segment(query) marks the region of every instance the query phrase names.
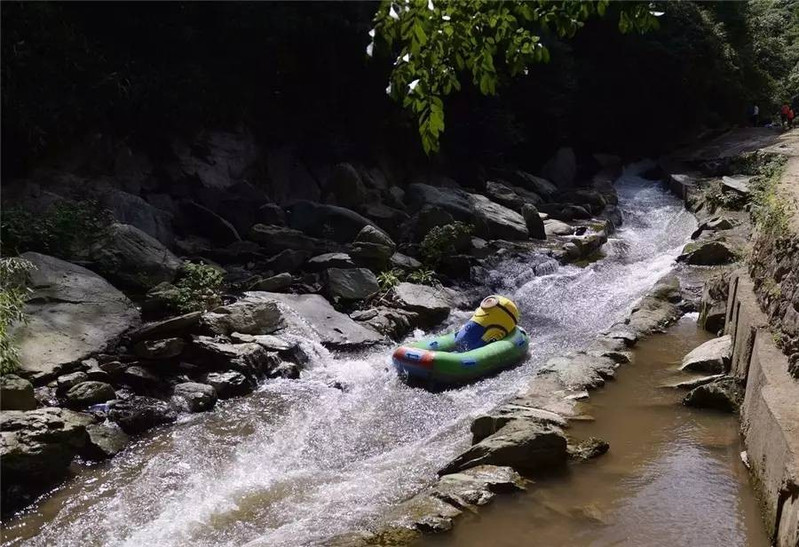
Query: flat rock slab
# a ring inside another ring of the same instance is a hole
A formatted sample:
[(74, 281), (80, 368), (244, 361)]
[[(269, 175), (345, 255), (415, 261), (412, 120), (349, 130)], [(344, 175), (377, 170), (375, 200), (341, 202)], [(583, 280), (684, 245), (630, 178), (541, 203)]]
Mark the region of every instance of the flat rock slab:
[(729, 189), (744, 195), (748, 195), (750, 191), (749, 183), (753, 177), (749, 176), (722, 176), (722, 184), (725, 189)]
[(680, 369), (686, 371), (716, 374), (724, 372), (729, 365), (731, 356), (731, 335), (726, 335), (704, 343), (693, 350), (684, 357)]
[(384, 341), (383, 335), (353, 320), (346, 315), (335, 310), (325, 298), (319, 295), (309, 294), (298, 295), (263, 292), (247, 292), (246, 297), (254, 301), (278, 302), (295, 313), (285, 315), (286, 324), (290, 328), (296, 328), (306, 333), (309, 327), (318, 335), (320, 343), (328, 348), (344, 350), (351, 350), (373, 345)]
[(31, 252), (21, 255), (37, 267), (31, 274), (31, 286), (34, 292), (26, 307), (29, 320), (28, 324), (15, 329), (14, 335), (19, 345), (21, 361), (19, 374), (38, 384), (44, 383), (56, 377), (72, 364), (87, 358), (92, 354), (103, 350), (127, 330), (140, 324), (140, 315), (133, 303), (122, 293), (100, 276), (80, 266), (46, 255)]

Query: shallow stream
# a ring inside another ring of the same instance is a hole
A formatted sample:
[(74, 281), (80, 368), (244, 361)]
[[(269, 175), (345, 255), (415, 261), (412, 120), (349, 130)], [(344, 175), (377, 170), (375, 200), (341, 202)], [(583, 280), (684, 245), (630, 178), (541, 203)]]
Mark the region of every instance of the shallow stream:
[[(3, 542), (8, 545), (268, 545), (272, 546), (317, 544), (340, 533), (377, 526), (389, 508), (423, 488), (435, 475), (435, 471), (467, 445), (469, 420), (513, 395), (548, 358), (586, 345), (595, 335), (623, 316), (636, 299), (672, 268), (674, 259), (696, 225), (693, 217), (659, 185), (628, 173), (616, 183), (626, 222), (603, 249), (607, 257), (583, 268), (552, 266), (548, 275), (530, 276), (531, 263), (541, 264), (541, 257), (530, 257), (530, 263), (507, 263), (492, 273), (485, 292), (503, 292), (514, 299), (523, 313), (522, 323), (532, 336), (531, 357), (523, 366), (465, 388), (435, 394), (402, 385), (389, 367), (389, 348), (376, 348), (357, 356), (331, 354), (309, 340), (304, 343), (316, 358), (299, 381), (270, 380), (253, 396), (222, 402), (213, 413), (186, 417), (180, 425), (146, 436), (108, 463), (78, 469), (76, 476), (22, 515), (3, 524)], [(459, 313), (451, 321), (463, 321), (467, 314)]]

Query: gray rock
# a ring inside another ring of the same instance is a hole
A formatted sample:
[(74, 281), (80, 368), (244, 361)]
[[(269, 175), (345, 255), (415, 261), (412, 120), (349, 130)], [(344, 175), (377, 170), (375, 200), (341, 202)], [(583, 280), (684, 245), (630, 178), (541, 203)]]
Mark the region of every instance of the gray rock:
[(121, 379), (123, 383), (138, 392), (145, 391), (158, 390), (163, 387), (163, 383), (160, 377), (146, 367), (134, 364), (124, 368), (121, 374)]
[(750, 182), (753, 177), (740, 175), (738, 176), (722, 176), (722, 190), (731, 190), (743, 196), (748, 196), (751, 191), (749, 185)]
[(173, 396), (173, 401), (180, 409), (192, 412), (199, 412), (211, 410), (217, 402), (217, 394), (215, 389), (212, 385), (193, 382), (187, 382), (174, 385)]
[(472, 439), (473, 445), (500, 430), (504, 426), (513, 421), (520, 420), (532, 421), (547, 425), (552, 425), (562, 428), (566, 428), (568, 424), (562, 416), (552, 411), (517, 403), (506, 403), (484, 415), (478, 416), (471, 424)]
[(417, 312), (381, 306), (372, 310), (368, 310), (355, 320), (364, 322), (377, 331), (395, 340), (400, 339), (410, 333), (413, 328), (424, 322), (420, 320), (421, 315)]
[(222, 335), (228, 335), (234, 332), (249, 334), (268, 334), (276, 331), (284, 326), (284, 320), (283, 315), (275, 302), (260, 301), (244, 298), (234, 303), (216, 308), (211, 312), (205, 313), (201, 319), (201, 326), (212, 333)]
[(401, 237), (403, 234), (401, 227), (410, 217), (405, 211), (380, 203), (369, 203), (360, 208), (364, 215), (375, 223), (379, 227), (387, 233), (395, 237)]
[(322, 271), (331, 268), (350, 268), (354, 267), (354, 263), (349, 255), (345, 253), (326, 253), (316, 256), (307, 261), (306, 265), (306, 269), (313, 272)]
[(530, 471), (565, 463), (567, 456), (567, 442), (562, 430), (555, 426), (527, 420), (516, 420), (509, 423), (496, 432), (471, 447), (447, 465), (439, 474), (442, 475), (482, 465), (508, 466), (518, 470)]
[(102, 403), (116, 398), (114, 387), (107, 383), (94, 381), (85, 381), (71, 387), (66, 393), (65, 398), (68, 405), (77, 408), (84, 408), (93, 404)]
[(686, 389), (691, 390), (697, 387), (707, 384), (724, 377), (724, 374), (716, 374), (708, 376), (702, 376), (664, 385), (661, 387), (677, 389)]
[(78, 371), (60, 376), (57, 379), (57, 391), (63, 394), (76, 385), (89, 380), (89, 377), (87, 373), (82, 371)]
[(395, 302), (401, 308), (418, 313), (423, 321), (428, 324), (434, 324), (441, 321), (446, 318), (449, 314), (451, 306), (447, 298), (438, 290), (432, 287), (403, 282), (396, 286), (393, 290)]
[[(139, 313), (131, 301), (102, 278), (86, 269), (52, 257), (35, 253), (26, 253), (21, 256), (32, 262), (37, 268), (30, 274), (33, 293), (26, 307), (28, 323), (15, 329), (14, 334), (20, 350), (21, 364), (18, 374), (39, 384), (54, 378), (80, 361), (112, 344), (124, 331), (137, 326), (140, 320)], [(79, 331), (82, 336), (74, 336)]]
[(226, 399), (247, 394), (252, 392), (253, 388), (247, 378), (239, 372), (235, 371), (228, 371), (224, 372), (213, 372), (208, 374), (205, 378), (205, 382), (214, 388), (220, 399)]
[(574, 233), (574, 228), (567, 224), (558, 220), (550, 219), (544, 221), (545, 236), (564, 235), (570, 235)]
[(332, 240), (341, 243), (347, 243), (352, 241), (364, 226), (374, 225), (373, 221), (350, 209), (333, 205), (316, 203), (308, 201), (297, 201), (288, 208), (289, 214), (289, 226), (310, 236)]
[(86, 425), (92, 422), (90, 417), (63, 408), (41, 408), (28, 411), (3, 410), (0, 414), (0, 473), (3, 478), (0, 488), (4, 513), (15, 510), (50, 488), (65, 475), (72, 459), (83, 447), (87, 441)]
[(285, 315), (287, 326), (301, 329), (306, 332), (308, 323), (318, 336), (320, 343), (329, 348), (346, 350), (351, 349), (357, 349), (384, 341), (381, 334), (354, 321), (350, 317), (335, 310), (325, 298), (319, 295), (310, 294), (296, 295), (260, 292), (250, 292), (245, 294), (246, 299), (258, 302), (278, 302), (294, 313)]
[(185, 343), (182, 338), (167, 338), (165, 339), (141, 341), (134, 346), (134, 353), (141, 358), (157, 360), (162, 359), (168, 359), (176, 357), (182, 353)]
[(33, 385), (27, 380), (13, 374), (5, 374), (0, 377), (0, 410), (30, 410), (35, 409), (38, 405), (34, 393)]
[(411, 257), (398, 252), (395, 252), (390, 258), (390, 263), (393, 268), (395, 268), (406, 271), (411, 271), (419, 269), (422, 267), (421, 262)]
[(327, 286), (327, 291), (331, 298), (338, 298), (351, 301), (356, 300), (366, 300), (379, 292), (379, 286), (375, 276), (370, 270), (363, 268), (341, 269), (335, 268), (331, 268), (325, 271)]
[(293, 282), (293, 276), (289, 273), (285, 272), (267, 278), (258, 280), (249, 287), (250, 290), (261, 291), (272, 291), (279, 292), (288, 289)]
[(84, 456), (94, 460), (101, 460), (114, 456), (123, 450), (130, 443), (130, 438), (120, 427), (112, 423), (107, 424), (91, 424), (85, 427), (88, 434), (87, 443), (82, 452)]
[(276, 353), (268, 351), (258, 343), (243, 343), (233, 344), (203, 336), (196, 336), (192, 344), (191, 351), (194, 361), (218, 370), (234, 369), (254, 379), (269, 374), (281, 361)]
[(448, 212), (457, 220), (470, 220), (473, 210), (467, 193), (459, 190), (448, 188), (439, 188), (420, 183), (414, 183), (409, 185), (407, 195), (411, 205), (415, 207), (421, 208), (425, 206), (438, 207)]
[(108, 413), (108, 419), (118, 423), (124, 432), (130, 435), (138, 434), (159, 425), (171, 423), (176, 420), (177, 414), (167, 403), (151, 397), (135, 395), (128, 399), (114, 403)]
[(334, 167), (325, 185), (325, 190), (327, 195), (332, 197), (335, 203), (348, 207), (358, 207), (366, 202), (366, 189), (359, 173), (350, 163), (340, 163)]
[(476, 506), (481, 506), (491, 501), (496, 494), (522, 491), (526, 489), (526, 482), (513, 468), (490, 465), (481, 465), (458, 472), (441, 476), (433, 487), (434, 496), (458, 508), (465, 509), (470, 509)]
[(551, 181), (559, 188), (564, 189), (570, 188), (574, 183), (577, 172), (577, 165), (576, 156), (572, 148), (563, 147), (557, 150), (556, 154), (543, 166), (541, 173), (542, 177)]
[(707, 341), (699, 346), (686, 355), (683, 359), (680, 369), (685, 371), (709, 373), (713, 374), (726, 372), (730, 362), (731, 356), (731, 335), (727, 335)]
[(306, 166), (297, 159), (291, 147), (286, 146), (280, 148), (269, 150), (267, 157), (267, 167), (272, 194), (276, 202), (281, 204), (290, 203), (298, 199), (320, 199), (321, 191), (319, 185)]
[(281, 226), (256, 224), (250, 229), (249, 238), (254, 241), (260, 243), (266, 252), (275, 254), (288, 249), (293, 250), (299, 250), (313, 252), (325, 252), (329, 250), (330, 245), (323, 240), (309, 236), (298, 230)]
[(160, 242), (168, 248), (174, 244), (174, 233), (172, 229), (172, 214), (147, 202), (138, 196), (114, 188), (110, 188), (101, 194), (100, 203), (109, 210), (118, 222), (134, 226)]
[(525, 200), (518, 195), (514, 190), (502, 183), (491, 181), (487, 181), (485, 190), (486, 196), (496, 203), (521, 213), (522, 206), (525, 204)]
[(473, 210), (473, 219), (476, 229), (477, 235), (491, 239), (526, 240), (529, 236), (524, 218), (517, 212), (493, 202), (484, 196), (476, 194), (468, 194), (469, 201)]
[(697, 408), (705, 408), (714, 409), (726, 412), (737, 412), (744, 397), (744, 390), (735, 378), (731, 377), (724, 377), (694, 388), (690, 391), (683, 400), (684, 405)]
[(681, 255), (676, 260), (694, 265), (713, 265), (726, 264), (735, 261), (735, 255), (725, 243), (718, 241), (709, 241), (705, 242), (696, 242), (686, 245)]
[(129, 338), (133, 341), (154, 339), (172, 335), (181, 335), (186, 334), (199, 324), (203, 312), (197, 311), (174, 317), (160, 321), (148, 323), (133, 331), (129, 334)]
[(252, 135), (245, 131), (236, 132), (210, 131), (199, 135), (193, 145), (181, 142), (173, 142), (173, 149), (178, 161), (178, 167), (182, 175), (198, 182), (205, 188), (226, 189), (245, 179), (258, 159), (258, 148)]
[(699, 317), (698, 322), (699, 326), (715, 334), (720, 332), (724, 328), (726, 319), (728, 291), (729, 291), (729, 273), (726, 272), (708, 279), (704, 284), (699, 308)]
[(615, 370), (618, 365), (612, 359), (583, 353), (577, 353), (566, 356), (556, 357), (548, 360), (541, 371), (556, 375), (560, 382), (570, 389), (574, 390), (591, 389), (603, 386), (607, 380), (612, 379), (615, 375)]
[(382, 271), (388, 268), (390, 260), (394, 253), (393, 248), (382, 244), (370, 242), (358, 242), (354, 244), (349, 253), (356, 265), (367, 267), (376, 271)]
[(354, 244), (363, 243), (371, 243), (381, 245), (390, 248), (393, 253), (396, 248), (396, 245), (392, 239), (385, 233), (373, 226), (368, 225), (363, 227), (354, 239)]
[(524, 204), (521, 209), (521, 213), (526, 225), (528, 231), (531, 238), (535, 239), (544, 240), (546, 239), (546, 232), (544, 222), (540, 216), (538, 211), (534, 205), (530, 204)]
[(300, 379), (301, 369), (298, 364), (291, 362), (281, 362), (271, 371), (270, 376), (271, 378)]
[(420, 209), (411, 219), (408, 225), (408, 232), (416, 240), (421, 240), (432, 228), (453, 223), (456, 219), (448, 211), (441, 207), (429, 205), (422, 205)]
[(264, 270), (270, 270), (273, 272), (293, 272), (299, 269), (308, 259), (311, 254), (309, 251), (301, 251), (290, 249), (285, 249), (262, 263), (261, 266)]
[(122, 224), (113, 224), (107, 230), (99, 242), (90, 249), (88, 256), (99, 272), (121, 286), (136, 290), (146, 290), (162, 282), (169, 282), (174, 279), (182, 265), (181, 261), (157, 240), (133, 226)]

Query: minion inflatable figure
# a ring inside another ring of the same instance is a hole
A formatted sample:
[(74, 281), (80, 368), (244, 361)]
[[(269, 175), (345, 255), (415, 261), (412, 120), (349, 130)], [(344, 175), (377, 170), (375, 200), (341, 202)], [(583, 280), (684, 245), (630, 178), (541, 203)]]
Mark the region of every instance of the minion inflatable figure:
[(476, 309), (472, 317), (456, 334), (455, 343), (459, 352), (468, 352), (504, 338), (514, 330), (520, 318), (520, 314), (516, 305), (508, 298), (498, 295), (492, 295), (487, 297), (481, 302), (480, 307)]

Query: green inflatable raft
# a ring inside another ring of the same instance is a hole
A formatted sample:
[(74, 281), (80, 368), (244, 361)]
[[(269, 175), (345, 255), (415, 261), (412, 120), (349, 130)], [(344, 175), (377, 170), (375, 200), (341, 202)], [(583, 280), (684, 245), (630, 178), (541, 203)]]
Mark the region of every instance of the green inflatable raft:
[(523, 328), (516, 327), (503, 339), (470, 351), (461, 353), (455, 352), (455, 332), (423, 340), (397, 348), (393, 354), (393, 363), (399, 374), (411, 381), (420, 381), (428, 385), (456, 385), (468, 383), (518, 364), (527, 356), (529, 348), (529, 337)]

